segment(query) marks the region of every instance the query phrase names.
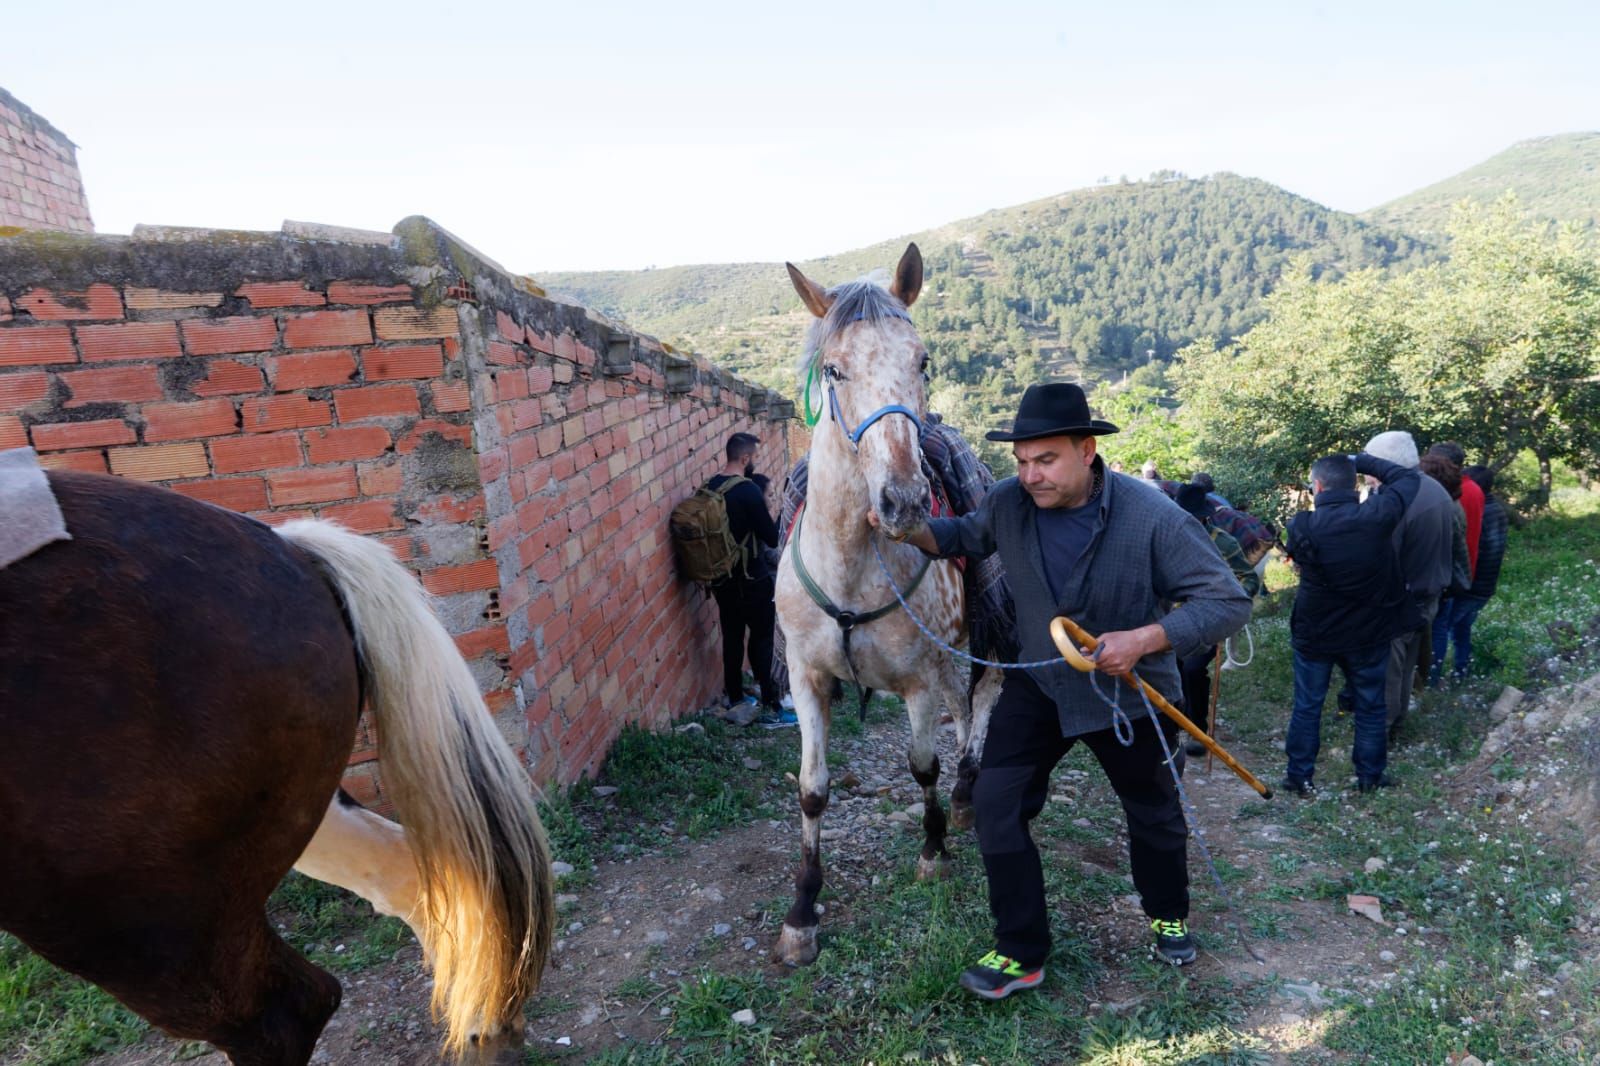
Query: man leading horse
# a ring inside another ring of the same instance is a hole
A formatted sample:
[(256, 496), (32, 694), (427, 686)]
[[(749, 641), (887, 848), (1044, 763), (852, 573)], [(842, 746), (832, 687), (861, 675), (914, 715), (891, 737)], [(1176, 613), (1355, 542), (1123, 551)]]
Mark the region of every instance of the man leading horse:
[[(1220, 642), (1248, 622), (1251, 602), (1198, 523), (1161, 493), (1150, 493), (1133, 478), (1106, 470), (1096, 440), (1118, 427), (1092, 417), (1084, 393), (1076, 384), (1052, 383), (1028, 387), (1011, 430), (990, 432), (987, 439), (1012, 443), (1019, 473), (994, 485), (975, 514), (931, 520), (902, 537), (933, 557), (1001, 555), (1015, 601), (1023, 660), (1045, 660), (1057, 655), (1048, 630), (1051, 619), (1062, 614), (1101, 636), (1095, 672), (1118, 677), (1134, 670), (1177, 706), (1183, 702), (1176, 658)], [(1156, 957), (1177, 966), (1193, 961), (1197, 952), (1188, 928), (1187, 830), (1175, 779), (1163, 752), (1180, 753), (1171, 720), (1161, 719), (1165, 743), (1141, 704), (1120, 690), (1132, 724), (1130, 743), (1119, 738), (1112, 711), (1084, 674), (1062, 667), (1008, 673), (991, 719), (973, 797), (996, 934), (995, 947), (961, 975), (962, 988), (993, 1000), (1040, 985), (1051, 942), (1040, 855), (1028, 829), (1047, 799), (1050, 772), (1080, 740), (1093, 752), (1122, 803), (1128, 822), (1132, 877), (1152, 926)]]

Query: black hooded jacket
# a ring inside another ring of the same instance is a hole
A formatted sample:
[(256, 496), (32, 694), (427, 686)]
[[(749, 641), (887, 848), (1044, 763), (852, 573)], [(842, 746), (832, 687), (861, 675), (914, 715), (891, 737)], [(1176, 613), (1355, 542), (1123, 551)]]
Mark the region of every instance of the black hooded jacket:
[(1392, 535), (1421, 486), (1419, 472), (1362, 452), (1356, 459), (1357, 472), (1377, 477), (1383, 485), (1362, 504), (1355, 490), (1325, 490), (1315, 497), (1315, 510), (1297, 514), (1288, 527), (1287, 550), (1299, 569), (1299, 584), (1291, 621), (1292, 644), (1297, 652), (1314, 657), (1329, 657), (1382, 643), (1420, 624), (1420, 615), (1404, 580)]

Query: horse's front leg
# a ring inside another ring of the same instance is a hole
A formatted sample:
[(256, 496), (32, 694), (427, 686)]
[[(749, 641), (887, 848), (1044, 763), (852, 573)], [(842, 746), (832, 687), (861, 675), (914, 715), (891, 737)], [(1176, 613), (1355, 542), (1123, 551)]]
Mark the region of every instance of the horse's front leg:
[(924, 809), (922, 825), (925, 834), (917, 869), (917, 878), (921, 880), (943, 877), (948, 873), (949, 857), (946, 845), (946, 816), (937, 792), (940, 764), (936, 748), (938, 724), (946, 697), (939, 686), (927, 686), (907, 694), (907, 704), (911, 730), (911, 742), (908, 751), (908, 761), (913, 777), (922, 788)]
[(985, 738), (991, 713), (998, 700), (1003, 679), (1003, 671), (994, 667), (983, 667), (968, 692), (963, 685), (971, 718), (966, 737), (961, 738), (961, 754), (957, 772), (957, 779), (952, 796), (952, 824), (958, 829), (970, 829), (976, 821), (971, 798), (981, 763)]
[(791, 661), (791, 686), (801, 737), (801, 762), (799, 784), (802, 833), (801, 861), (795, 879), (796, 895), (773, 953), (773, 960), (792, 966), (808, 965), (818, 956), (818, 919), (816, 904), (823, 882), (820, 848), (821, 819), (829, 800), (829, 774), (825, 755), (830, 717), (826, 695), (831, 687), (832, 677), (823, 678)]

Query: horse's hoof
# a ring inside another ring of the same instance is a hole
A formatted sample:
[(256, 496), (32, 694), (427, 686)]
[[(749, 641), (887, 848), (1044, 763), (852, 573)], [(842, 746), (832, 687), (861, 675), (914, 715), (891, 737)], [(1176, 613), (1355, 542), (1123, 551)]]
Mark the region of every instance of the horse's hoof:
[(947, 878), (950, 874), (951, 863), (948, 857), (940, 855), (931, 858), (927, 857), (919, 857), (917, 869), (917, 880), (922, 881), (939, 880)]
[(957, 831), (963, 831), (971, 829), (975, 824), (975, 807), (969, 802), (959, 802), (953, 800), (950, 811), (950, 826)]
[(814, 925), (800, 928), (796, 928), (785, 923), (777, 943), (772, 953), (772, 960), (791, 967), (798, 967), (808, 965), (815, 961), (819, 953), (818, 940), (818, 926)]

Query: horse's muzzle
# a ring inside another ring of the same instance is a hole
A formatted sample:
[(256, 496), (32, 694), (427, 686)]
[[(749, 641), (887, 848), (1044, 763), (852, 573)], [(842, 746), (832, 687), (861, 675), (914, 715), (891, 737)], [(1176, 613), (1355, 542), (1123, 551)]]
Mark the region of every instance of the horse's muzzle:
[(920, 482), (908, 485), (894, 484), (886, 486), (880, 491), (876, 509), (883, 529), (891, 536), (900, 537), (911, 533), (929, 517), (931, 506), (931, 497), (927, 484)]

